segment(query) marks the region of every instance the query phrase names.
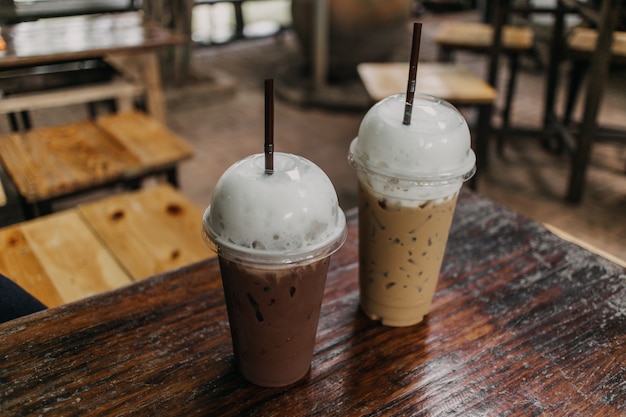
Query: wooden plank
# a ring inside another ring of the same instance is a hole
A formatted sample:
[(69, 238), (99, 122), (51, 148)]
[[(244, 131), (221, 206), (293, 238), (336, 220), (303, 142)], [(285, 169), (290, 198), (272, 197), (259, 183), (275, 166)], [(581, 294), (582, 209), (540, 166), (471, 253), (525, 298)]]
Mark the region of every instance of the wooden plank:
[[(462, 65), (441, 63), (419, 63), (416, 81), (416, 91), (432, 95), (443, 99), (455, 104), (489, 104), (495, 101), (497, 94), (494, 88), (481, 78)], [(406, 81), (409, 69), (408, 63), (360, 63), (358, 67), (358, 72), (370, 96), (373, 100), (377, 101), (394, 94), (406, 92)]]
[(192, 157), (193, 151), (192, 147), (180, 137), (174, 133), (162, 123), (146, 114), (139, 112), (129, 112), (99, 117), (96, 122), (98, 126), (108, 133), (139, 162), (137, 173), (126, 172), (126, 174), (136, 174), (161, 168), (171, 167), (184, 160)]
[(201, 237), (201, 227), (202, 211), (185, 197), (167, 184), (161, 184), (137, 192), (117, 195), (100, 201), (79, 206), (80, 212), (106, 245), (124, 266), (132, 278), (136, 280), (215, 256), (204, 243)]
[(581, 247), (614, 263), (626, 268), (626, 260), (618, 257), (601, 249), (594, 245), (586, 241), (576, 237), (569, 233), (551, 224), (546, 223), (542, 224), (549, 230), (556, 235), (563, 239), (573, 243)]
[[(591, 53), (595, 51), (598, 37), (598, 31), (594, 29), (579, 27), (578, 28), (574, 28), (571, 34), (567, 39), (568, 47), (578, 52), (584, 52)], [(622, 31), (615, 31), (612, 35), (611, 53), (613, 57), (617, 57), (626, 58), (626, 32)]]
[[(485, 50), (492, 47), (493, 39), (493, 27), (489, 24), (473, 22), (456, 22), (445, 22), (441, 24), (435, 35), (435, 42), (442, 46), (447, 46), (459, 48), (464, 47), (471, 49)], [(502, 45), (505, 51), (523, 51), (532, 48), (534, 40), (534, 33), (531, 28), (526, 27), (510, 26), (508, 25), (503, 27), (502, 38)]]
[(51, 307), (63, 304), (63, 299), (52, 282), (50, 278), (26, 240), (20, 226), (10, 226), (0, 230), (0, 273), (11, 279), (32, 295), (46, 305)]
[(6, 205), (7, 201), (6, 194), (4, 190), (4, 187), (1, 181), (0, 182), (0, 207), (2, 207)]
[(70, 302), (123, 286), (131, 282), (130, 278), (79, 215), (77, 211), (68, 210), (0, 230), (0, 242), (2, 249), (0, 256), (0, 271), (50, 307)]
[(108, 99), (116, 99), (123, 103), (134, 97), (140, 95), (143, 91), (143, 87), (120, 80), (103, 83), (98, 83), (86, 86), (72, 87), (56, 89), (49, 91), (19, 94), (14, 96), (4, 97), (0, 100), (0, 113), (8, 113), (26, 110), (34, 110), (59, 106), (92, 102)]
[(36, 129), (20, 134), (5, 135), (0, 137), (0, 157), (22, 196), (29, 202), (35, 202), (87, 189), (122, 178), (135, 171), (139, 171), (140, 162), (119, 143), (111, 138), (91, 122), (86, 121), (75, 124)]

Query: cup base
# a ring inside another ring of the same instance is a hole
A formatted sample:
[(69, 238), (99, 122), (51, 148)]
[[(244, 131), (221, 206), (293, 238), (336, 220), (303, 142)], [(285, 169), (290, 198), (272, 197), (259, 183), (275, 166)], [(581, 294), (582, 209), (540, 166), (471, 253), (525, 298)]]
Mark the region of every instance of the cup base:
[(414, 306), (404, 307), (394, 307), (382, 304), (366, 298), (361, 297), (360, 306), (365, 315), (371, 319), (376, 321), (380, 321), (382, 325), (393, 327), (406, 327), (418, 324), (423, 321), (424, 316), (428, 314), (430, 305), (422, 304)]
[(251, 375), (246, 372), (239, 369), (240, 372), (244, 378), (249, 382), (253, 384), (261, 387), (270, 388), (277, 388), (289, 386), (296, 383), (304, 378), (309, 374), (310, 370), (310, 366), (307, 367), (305, 372), (296, 377), (288, 378), (290, 379), (278, 380), (267, 379), (260, 377), (257, 375)]

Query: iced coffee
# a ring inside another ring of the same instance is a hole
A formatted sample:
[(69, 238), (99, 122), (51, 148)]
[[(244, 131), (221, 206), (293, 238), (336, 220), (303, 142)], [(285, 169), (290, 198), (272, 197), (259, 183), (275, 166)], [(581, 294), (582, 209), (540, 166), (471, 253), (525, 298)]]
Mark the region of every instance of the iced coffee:
[(448, 103), (433, 97), (419, 94), (414, 97), (411, 125), (402, 124), (404, 93), (378, 102), (366, 115), (361, 124), (358, 136), (351, 144), (349, 158), (358, 175), (359, 183), (359, 283), (361, 308), (369, 317), (390, 326), (406, 326), (419, 323), (428, 312), (436, 288), (459, 191), (464, 181), (474, 175), (475, 157), (470, 147), (469, 129), (464, 119), (456, 109)]
[(254, 155), (235, 164), (224, 173), (216, 185), (211, 203), (203, 218), (204, 230), (208, 243), (218, 253), (236, 365), (246, 379), (258, 385), (272, 387), (290, 385), (305, 376), (310, 367), (330, 256), (343, 244), (346, 236), (345, 216), (339, 207), (335, 190), (327, 176), (313, 163), (296, 155), (276, 153), (274, 157), (274, 169), (270, 175), (264, 170), (262, 154)]

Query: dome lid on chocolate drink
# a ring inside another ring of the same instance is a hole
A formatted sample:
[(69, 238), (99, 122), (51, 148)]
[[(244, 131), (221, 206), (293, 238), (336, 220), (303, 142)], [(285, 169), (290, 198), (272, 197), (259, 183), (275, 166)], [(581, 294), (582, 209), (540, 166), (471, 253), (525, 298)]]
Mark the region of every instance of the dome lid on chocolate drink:
[(475, 155), (471, 148), (470, 131), (464, 118), (455, 107), (443, 100), (432, 96), (416, 93), (414, 98), (410, 125), (403, 124), (405, 101), (405, 94), (399, 94), (388, 97), (375, 104), (362, 119), (357, 138), (352, 143), (350, 149), (350, 158), (357, 160), (362, 167), (374, 172), (396, 178), (421, 181), (463, 181), (471, 177), (475, 170)]
[(336, 192), (330, 180), (319, 167), (307, 159), (291, 154), (275, 152), (274, 157), (274, 168), (271, 174), (266, 173), (263, 154), (253, 155), (236, 163), (226, 170), (217, 183), (212, 196), (211, 204), (203, 216), (203, 231), (208, 244), (220, 254), (230, 258), (245, 259), (260, 263), (287, 263), (327, 256), (335, 251), (343, 244), (346, 234), (346, 222), (344, 213), (339, 207)]

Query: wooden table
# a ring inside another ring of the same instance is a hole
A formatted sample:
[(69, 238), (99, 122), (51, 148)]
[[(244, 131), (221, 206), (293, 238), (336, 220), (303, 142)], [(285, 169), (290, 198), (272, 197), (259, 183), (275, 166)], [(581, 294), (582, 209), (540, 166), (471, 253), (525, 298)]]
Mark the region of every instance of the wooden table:
[(189, 41), (185, 36), (173, 33), (167, 29), (142, 21), (141, 14), (135, 12), (89, 15), (44, 19), (3, 26), (0, 33), (6, 42), (6, 51), (0, 51), (0, 71), (90, 59), (104, 59), (122, 72), (125, 76), (144, 85), (146, 90), (146, 103), (148, 111), (159, 120), (165, 121), (165, 104), (161, 81), (157, 50), (164, 47), (179, 45)]
[(228, 325), (217, 261), (209, 260), (139, 282), (115, 291), (0, 325), (0, 412), (7, 415), (170, 415), (174, 416), (261, 415), (265, 416), (354, 415), (436, 415), (556, 415), (579, 416), (624, 414), (626, 402), (626, 270), (548, 232), (545, 228), (471, 193), (463, 191), (453, 225), (440, 281), (429, 317), (421, 325), (405, 328), (384, 327), (366, 318), (358, 309), (356, 211), (349, 212), (349, 238), (331, 262), (310, 375), (289, 388), (263, 389), (245, 382), (234, 367)]
[(214, 256), (204, 243), (200, 235), (202, 210), (168, 184), (164, 183), (138, 191), (122, 193), (99, 200), (78, 205), (77, 207), (0, 229), (0, 272), (14, 281), (49, 307), (65, 304), (120, 287), (164, 271), (170, 270)]

